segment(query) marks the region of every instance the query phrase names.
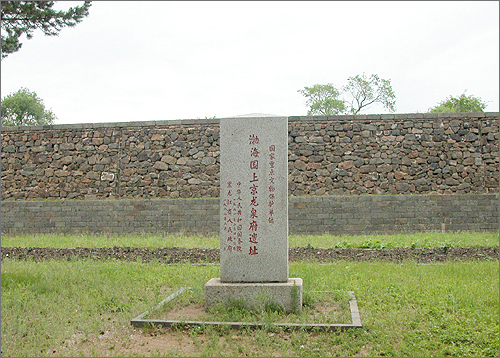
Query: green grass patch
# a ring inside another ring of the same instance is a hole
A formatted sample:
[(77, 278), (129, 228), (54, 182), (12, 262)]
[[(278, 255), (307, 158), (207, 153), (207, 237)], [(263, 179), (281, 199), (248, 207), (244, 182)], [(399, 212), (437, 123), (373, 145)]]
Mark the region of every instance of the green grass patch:
[[(337, 236), (328, 234), (318, 235), (290, 235), (289, 240), (289, 247), (338, 248), (423, 248), (458, 247), (499, 246), (499, 232), (470, 232), (442, 233), (434, 232), (432, 233), (421, 233), (386, 235)], [(215, 249), (220, 247), (219, 237), (215, 236), (208, 237), (200, 236), (144, 234), (118, 235), (92, 235), (84, 234), (78, 235), (44, 234), (42, 235), (3, 235), (1, 243), (2, 247), (43, 247), (66, 248), (83, 247), (92, 248), (115, 247), (138, 247), (161, 248), (170, 247), (193, 248), (210, 248)]]
[(160, 248), (174, 247), (187, 248), (220, 248), (219, 238), (215, 237), (175, 235), (143, 234), (117, 235), (98, 235), (80, 234), (76, 235), (68, 234), (39, 234), (37, 235), (3, 235), (1, 243), (2, 247), (42, 247), (65, 248), (85, 247), (90, 248), (119, 247), (137, 247)]
[[(200, 287), (209, 279), (218, 273), (218, 266), (171, 265), (126, 263), (118, 261), (95, 262), (90, 260), (70, 261), (54, 261), (49, 263), (25, 262), (10, 260), (3, 260), (1, 268), (1, 278), (2, 297), (1, 304), (2, 332), (2, 356), (84, 356), (90, 353), (78, 349), (78, 345), (87, 343), (111, 330), (121, 332), (117, 339), (126, 340), (129, 329), (129, 320), (140, 312), (151, 308), (174, 288), (184, 285)], [(65, 347), (70, 350), (61, 352)]]
[[(325, 264), (302, 262), (290, 262), (290, 277), (301, 277), (304, 282), (304, 293), (312, 297), (315, 291), (337, 292), (341, 301), (341, 293), (352, 289), (356, 295), (363, 325), (363, 329), (327, 332), (288, 331), (284, 329), (236, 330), (203, 326), (186, 329), (137, 329), (129, 325), (130, 320), (154, 306), (183, 285), (195, 288), (188, 301), (202, 303), (202, 287), (211, 277), (220, 277), (219, 265), (205, 265), (141, 263), (110, 260), (100, 261), (83, 260), (38, 262), (5, 259), (1, 267), (1, 356), (308, 356), (499, 356), (499, 272), (498, 261), (476, 261), (421, 264), (406, 262), (401, 264), (382, 262), (336, 262)], [(151, 346), (173, 341), (186, 342), (181, 346)], [(233, 318), (250, 313), (237, 311), (221, 313)], [(280, 312), (270, 312), (266, 319), (279, 316)]]
[(427, 233), (395, 234), (393, 235), (359, 235), (353, 236), (349, 235), (341, 236), (336, 236), (328, 234), (318, 235), (304, 235), (290, 236), (289, 243), (291, 247), (337, 248), (427, 248), (450, 247), (477, 247), (481, 246), (490, 247), (494, 247), (499, 246), (499, 232), (451, 232), (447, 233), (431, 232)]

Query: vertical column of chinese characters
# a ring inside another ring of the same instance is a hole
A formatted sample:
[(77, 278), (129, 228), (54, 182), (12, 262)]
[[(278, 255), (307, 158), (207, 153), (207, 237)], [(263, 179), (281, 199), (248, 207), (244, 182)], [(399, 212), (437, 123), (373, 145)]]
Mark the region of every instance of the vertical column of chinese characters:
[(269, 205), (268, 221), (270, 224), (274, 224), (274, 212), (275, 196), (274, 191), (275, 193), (275, 173), (274, 169), (275, 169), (276, 150), (275, 145), (269, 145), (269, 152), (268, 156), (269, 162), (269, 173), (268, 177), (269, 181), (268, 196), (268, 207)]
[(242, 250), (242, 246), (243, 242), (242, 238), (243, 232), (242, 217), (242, 203), (241, 192), (242, 194), (241, 187), (242, 183), (238, 180), (236, 192), (237, 196), (235, 200), (235, 205), (234, 210), (236, 226), (236, 239), (234, 242), (235, 245), (234, 248), (236, 251), (241, 252)]
[(232, 248), (230, 244), (232, 242), (233, 230), (234, 226), (233, 213), (234, 205), (232, 197), (232, 192), (233, 182), (229, 180), (226, 184), (226, 198), (223, 202), (223, 228), (225, 241), (224, 239), (224, 246), (220, 248), (225, 251), (230, 251)]
[(241, 194), (241, 182), (236, 183), (236, 191), (234, 191), (232, 180), (226, 183), (227, 195), (226, 193), (227, 198), (223, 202), (223, 228), (225, 240), (225, 245), (220, 249), (231, 252), (236, 251), (242, 251), (242, 227), (241, 220), (242, 222), (241, 213), (242, 203)]
[(249, 135), (250, 155), (250, 161), (251, 177), (249, 181), (250, 201), (250, 213), (249, 236), (249, 240), (250, 246), (249, 251), (249, 255), (258, 255), (258, 221), (257, 223), (259, 204), (258, 200), (259, 180), (259, 138), (254, 134)]

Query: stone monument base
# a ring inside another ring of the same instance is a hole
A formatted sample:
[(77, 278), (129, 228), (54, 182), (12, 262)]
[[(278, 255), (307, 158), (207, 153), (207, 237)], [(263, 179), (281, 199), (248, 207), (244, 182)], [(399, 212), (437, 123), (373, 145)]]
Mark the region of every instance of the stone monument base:
[(211, 278), (205, 285), (205, 309), (207, 310), (221, 304), (227, 307), (232, 304), (237, 305), (243, 305), (245, 308), (253, 310), (262, 310), (267, 307), (272, 308), (276, 308), (281, 307), (286, 312), (300, 312), (302, 308), (302, 302), (303, 282), (301, 278), (289, 278), (287, 282), (279, 283), (229, 283), (221, 282), (221, 278)]

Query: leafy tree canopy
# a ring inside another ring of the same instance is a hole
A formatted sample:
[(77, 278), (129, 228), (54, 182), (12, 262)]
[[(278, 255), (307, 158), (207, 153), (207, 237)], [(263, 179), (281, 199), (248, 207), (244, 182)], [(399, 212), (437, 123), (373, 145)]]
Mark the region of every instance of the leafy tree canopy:
[(466, 97), (465, 92), (457, 98), (452, 96), (441, 102), (433, 108), (429, 109), (429, 113), (440, 113), (463, 112), (483, 112), (486, 107), (486, 104), (481, 98), (472, 96), (472, 95)]
[(1, 43), (2, 59), (15, 52), (21, 48), (22, 44), (19, 39), (24, 33), (29, 40), (33, 37), (34, 30), (38, 29), (42, 30), (45, 35), (52, 36), (57, 36), (62, 28), (66, 26), (71, 27), (82, 21), (84, 17), (88, 16), (91, 1), (85, 1), (83, 5), (69, 8), (67, 11), (57, 11), (53, 9), (54, 1), (1, 1)]
[(18, 91), (8, 95), (1, 100), (1, 123), (3, 126), (24, 125), (43, 125), (54, 124), (56, 117), (52, 110), (46, 110), (42, 100), (37, 95), (35, 92), (31, 92), (26, 88), (22, 88)]
[(311, 87), (304, 87), (304, 89), (297, 91), (304, 95), (307, 99), (307, 104), (310, 108), (307, 115), (335, 115), (343, 113), (345, 109), (344, 101), (338, 98), (340, 93), (333, 84), (327, 84), (325, 85), (317, 84)]
[(311, 87), (304, 87), (304, 89), (298, 91), (308, 99), (306, 103), (309, 107), (308, 115), (335, 115), (349, 113), (357, 115), (363, 109), (374, 103), (380, 103), (391, 112), (395, 112), (395, 96), (391, 85), (390, 80), (381, 79), (378, 75), (374, 74), (368, 77), (364, 74), (348, 78), (348, 84), (344, 86), (339, 90), (331, 83), (325, 85), (317, 84)]
[(343, 87), (344, 92), (350, 95), (350, 99), (347, 106), (348, 111), (356, 115), (363, 109), (374, 103), (381, 103), (385, 108), (391, 112), (395, 112), (395, 95), (389, 80), (381, 79), (378, 75), (372, 74), (369, 78), (364, 74), (348, 78), (348, 84)]

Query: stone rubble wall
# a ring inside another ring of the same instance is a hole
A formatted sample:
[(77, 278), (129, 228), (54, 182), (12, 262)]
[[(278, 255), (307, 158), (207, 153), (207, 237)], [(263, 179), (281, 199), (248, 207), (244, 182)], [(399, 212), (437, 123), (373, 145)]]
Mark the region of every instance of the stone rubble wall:
[[(357, 195), (364, 194), (440, 194), (499, 193), (499, 112), (491, 113), (413, 114), (304, 117), (289, 117), (288, 159), (289, 169), (289, 196)], [(90, 200), (102, 199), (203, 198), (219, 197), (219, 119), (206, 120), (189, 120), (67, 125), (2, 127), (1, 140), (1, 200), (85, 199)]]

